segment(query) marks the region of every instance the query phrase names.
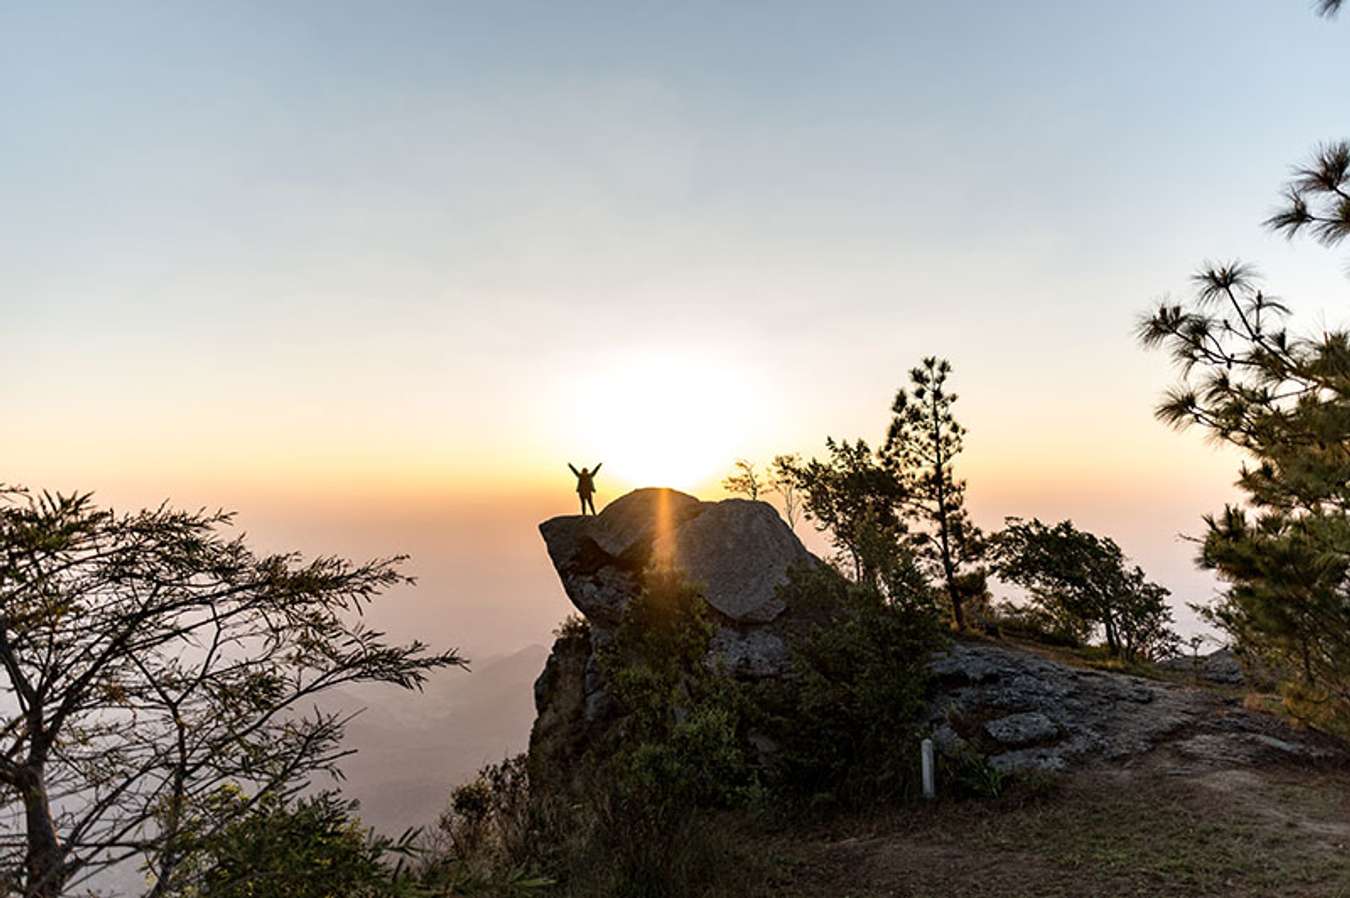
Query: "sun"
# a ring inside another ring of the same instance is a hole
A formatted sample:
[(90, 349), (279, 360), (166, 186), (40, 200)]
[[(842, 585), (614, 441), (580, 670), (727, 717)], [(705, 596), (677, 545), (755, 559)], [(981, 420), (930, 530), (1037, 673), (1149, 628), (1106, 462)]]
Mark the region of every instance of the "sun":
[(578, 462), (589, 465), (603, 461), (605, 479), (631, 487), (666, 486), (689, 491), (718, 478), (730, 465), (758, 421), (750, 380), (745, 373), (701, 357), (664, 353), (643, 353), (617, 357), (605, 363), (603, 372), (589, 379), (585, 393), (598, 413), (591, 417), (585, 441), (596, 457)]

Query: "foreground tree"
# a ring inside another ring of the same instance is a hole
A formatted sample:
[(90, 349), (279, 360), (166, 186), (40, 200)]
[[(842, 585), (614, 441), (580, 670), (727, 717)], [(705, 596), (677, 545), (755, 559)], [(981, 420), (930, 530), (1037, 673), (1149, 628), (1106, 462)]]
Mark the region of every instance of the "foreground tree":
[(1111, 654), (1127, 660), (1154, 659), (1173, 649), (1179, 640), (1169, 627), (1173, 618), (1166, 600), (1170, 593), (1164, 587), (1148, 581), (1141, 567), (1129, 567), (1120, 548), (1113, 540), (1076, 529), (1069, 520), (1050, 527), (1035, 519), (1029, 522), (1009, 517), (1006, 527), (992, 538), (994, 569), (1001, 578), (1026, 590), (1035, 606), (1063, 633), (1083, 642), (1100, 626)]
[(910, 539), (921, 559), (926, 561), (932, 575), (943, 584), (951, 605), (954, 623), (959, 631), (965, 629), (964, 602), (968, 592), (983, 592), (983, 576), (967, 570), (982, 554), (980, 532), (970, 520), (964, 506), (965, 482), (954, 477), (954, 461), (963, 449), (964, 428), (955, 420), (952, 408), (958, 397), (946, 389), (946, 382), (952, 368), (948, 361), (930, 357), (909, 372), (910, 388), (899, 390), (892, 406), (893, 415), (882, 457), (901, 485), (908, 514), (919, 525), (911, 530)]
[(1143, 344), (1168, 348), (1183, 376), (1182, 384), (1168, 393), (1156, 414), (1174, 427), (1201, 426), (1213, 438), (1239, 448), (1246, 456), (1237, 484), (1246, 495), (1246, 507), (1228, 506), (1222, 513), (1205, 517), (1207, 528), (1200, 562), (1230, 584), (1224, 596), (1207, 614), (1240, 648), (1282, 674), (1287, 703), (1293, 712), (1329, 728), (1350, 732), (1350, 332), (1331, 330), (1303, 338), (1288, 333), (1286, 307), (1264, 295), (1251, 268), (1237, 263), (1207, 267), (1195, 276), (1196, 292), (1189, 304), (1162, 305), (1140, 325)]
[(138, 856), (150, 860), (150, 896), (182, 891), (196, 867), (184, 863), (190, 845), (212, 835), (200, 828), (200, 807), (229, 785), (248, 795), (212, 825), (227, 827), (259, 802), (290, 794), (316, 774), (335, 770), (345, 718), (305, 705), (322, 691), (345, 683), (377, 681), (418, 689), (431, 670), (464, 665), (457, 652), (430, 653), (420, 642), (395, 646), (354, 619), (378, 594), (409, 579), (398, 573), (399, 557), (356, 565), (333, 557), (302, 563), (296, 555), (255, 556), (240, 539), (224, 536), (230, 515), (158, 509), (123, 515), (97, 508), (87, 495), (34, 495), (7, 489), (0, 504), (0, 668), (6, 701), (0, 714), (0, 784), (6, 799), (23, 805), (23, 829), (0, 838), (0, 859), (24, 896), (55, 897), (107, 865)]

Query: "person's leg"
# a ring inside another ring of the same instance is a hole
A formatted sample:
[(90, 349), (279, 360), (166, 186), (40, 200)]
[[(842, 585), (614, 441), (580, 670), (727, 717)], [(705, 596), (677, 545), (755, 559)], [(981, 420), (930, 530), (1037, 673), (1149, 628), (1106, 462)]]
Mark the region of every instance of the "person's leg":
[(586, 497), (583, 495), (579, 495), (581, 510), (581, 514), (584, 516), (586, 513)]
[(596, 512), (592, 496), (589, 495), (584, 498), (584, 503), (589, 506), (591, 514), (595, 516)]

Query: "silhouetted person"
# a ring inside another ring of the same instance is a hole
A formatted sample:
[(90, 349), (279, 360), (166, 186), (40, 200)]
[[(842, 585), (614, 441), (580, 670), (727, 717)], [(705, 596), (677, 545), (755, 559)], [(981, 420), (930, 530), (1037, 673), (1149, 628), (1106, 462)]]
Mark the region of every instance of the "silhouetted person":
[(584, 467), (579, 471), (569, 463), (568, 467), (577, 478), (577, 492), (579, 496), (581, 505), (581, 514), (586, 515), (588, 506), (592, 515), (596, 513), (592, 498), (595, 491), (593, 478), (598, 472), (603, 463), (597, 464), (592, 471)]

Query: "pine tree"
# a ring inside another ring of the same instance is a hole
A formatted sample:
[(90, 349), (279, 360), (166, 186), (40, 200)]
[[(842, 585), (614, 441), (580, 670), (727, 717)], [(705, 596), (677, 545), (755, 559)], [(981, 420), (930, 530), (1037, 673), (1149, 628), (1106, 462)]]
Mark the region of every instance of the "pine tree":
[(942, 583), (952, 606), (953, 620), (958, 630), (965, 629), (964, 600), (967, 593), (983, 589), (983, 578), (978, 570), (967, 574), (963, 569), (978, 561), (982, 553), (980, 532), (970, 520), (964, 505), (966, 483), (953, 475), (953, 464), (963, 447), (964, 428), (954, 419), (952, 408), (958, 397), (945, 388), (952, 367), (948, 361), (929, 356), (909, 373), (910, 387), (898, 391), (892, 407), (893, 416), (882, 455), (901, 484), (908, 516), (914, 525), (910, 532), (911, 543), (934, 577)]
[(1247, 501), (1205, 518), (1207, 530), (1199, 562), (1229, 583), (1226, 593), (1205, 613), (1242, 649), (1279, 672), (1289, 709), (1325, 727), (1350, 733), (1350, 331), (1329, 331), (1305, 337), (1291, 335), (1286, 325), (1289, 310), (1263, 293), (1249, 265), (1209, 265), (1194, 278), (1198, 289), (1190, 304), (1161, 306), (1142, 323), (1139, 336), (1145, 345), (1168, 347), (1183, 376), (1183, 384), (1168, 393), (1156, 414), (1176, 427), (1198, 426), (1247, 455), (1237, 482)]

